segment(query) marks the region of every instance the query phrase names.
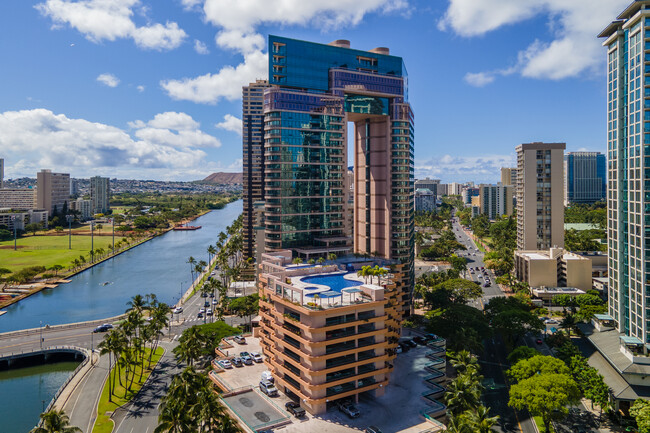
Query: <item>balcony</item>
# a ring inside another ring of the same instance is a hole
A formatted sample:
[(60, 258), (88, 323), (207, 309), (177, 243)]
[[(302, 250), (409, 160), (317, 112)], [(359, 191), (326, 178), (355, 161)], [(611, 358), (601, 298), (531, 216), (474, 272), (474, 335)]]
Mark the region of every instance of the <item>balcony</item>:
[(348, 382), (343, 384), (330, 387), (326, 389), (326, 396), (329, 397), (340, 394), (346, 392), (351, 391), (356, 389), (355, 383), (354, 381), (352, 382)]

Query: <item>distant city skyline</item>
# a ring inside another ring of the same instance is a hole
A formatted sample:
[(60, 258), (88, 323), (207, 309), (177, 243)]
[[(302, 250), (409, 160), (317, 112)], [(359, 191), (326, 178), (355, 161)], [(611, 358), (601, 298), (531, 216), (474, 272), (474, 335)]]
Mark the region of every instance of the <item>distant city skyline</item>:
[[(287, 1), (272, 10), (261, 0), (234, 3), (223, 0), (176, 0), (169, 2), (127, 0), (101, 1), (39, 0), (32, 2), (3, 2), (0, 6), (0, 31), (3, 39), (21, 42), (3, 45), (3, 64), (11, 66), (0, 69), (0, 148), (5, 159), (5, 179), (29, 176), (46, 167), (81, 177), (100, 175), (125, 179), (198, 180), (215, 171), (241, 172), (241, 86), (268, 77), (266, 35), (271, 34), (326, 43), (336, 39), (350, 39), (352, 48), (367, 50), (381, 44), (409, 60), (409, 100), (416, 114), (415, 177), (437, 177), (448, 183), (469, 180), (484, 184), (498, 181), (500, 167), (515, 165), (515, 146), (526, 141), (567, 142), (567, 151), (606, 151), (606, 129), (603, 124), (605, 66), (596, 35), (630, 0), (576, 0), (565, 5), (553, 1), (515, 2), (505, 9), (499, 0), (484, 0), (477, 4), (463, 0), (372, 0), (365, 2)], [(95, 20), (83, 19), (93, 12)], [(569, 25), (578, 19), (580, 26)]]

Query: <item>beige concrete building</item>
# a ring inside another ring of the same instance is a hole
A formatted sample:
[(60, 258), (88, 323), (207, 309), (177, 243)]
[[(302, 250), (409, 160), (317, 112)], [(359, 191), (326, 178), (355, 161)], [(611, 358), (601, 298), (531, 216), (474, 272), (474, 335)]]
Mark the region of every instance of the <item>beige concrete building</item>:
[(66, 173), (54, 173), (50, 170), (41, 170), (37, 175), (37, 183), (36, 208), (41, 209), (46, 209), (51, 217), (55, 209), (60, 212), (65, 204), (68, 203), (70, 195), (70, 175)]
[(26, 226), (27, 225), (33, 223), (41, 224), (44, 228), (48, 228), (48, 213), (44, 210), (32, 210), (32, 209), (22, 212), (17, 212), (9, 208), (0, 208), (0, 225), (6, 225), (10, 231), (14, 231), (14, 226), (17, 231), (24, 231)]
[(0, 191), (0, 208), (9, 208), (17, 210), (21, 210), (36, 209), (36, 190), (29, 188), (2, 188)]
[(501, 184), (506, 185), (516, 186), (517, 176), (517, 168), (503, 167), (501, 169)]
[(587, 257), (572, 253), (560, 248), (550, 248), (549, 250), (521, 251), (515, 251), (515, 272), (517, 279), (528, 283), (531, 288), (548, 287), (552, 288), (559, 287), (566, 287), (575, 288), (585, 291), (592, 289), (592, 261)]
[(543, 250), (553, 247), (563, 248), (564, 244), (564, 155), (565, 143), (547, 143), (536, 142), (517, 145), (517, 179), (516, 194), (517, 216), (517, 250)]

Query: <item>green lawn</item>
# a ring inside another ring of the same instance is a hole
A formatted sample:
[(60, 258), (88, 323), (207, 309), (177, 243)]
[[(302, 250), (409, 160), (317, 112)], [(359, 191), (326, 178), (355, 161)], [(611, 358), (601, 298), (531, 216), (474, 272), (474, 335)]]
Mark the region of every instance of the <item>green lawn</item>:
[[(68, 268), (73, 260), (81, 255), (87, 255), (91, 248), (91, 236), (72, 235), (72, 250), (68, 249), (68, 236), (28, 236), (17, 239), (18, 250), (14, 251), (13, 246), (13, 240), (0, 242), (0, 263), (5, 267), (14, 272), (29, 266), (41, 266), (50, 267), (56, 263)], [(112, 236), (94, 236), (94, 249), (101, 248), (107, 249), (108, 245), (112, 244)], [(122, 239), (116, 236), (116, 240)]]
[[(546, 432), (541, 416), (534, 416), (533, 418), (535, 423), (537, 426), (540, 432), (541, 433), (546, 433)], [(555, 431), (551, 425), (550, 430), (551, 431), (547, 433), (555, 433)]]
[[(142, 377), (142, 381), (138, 381), (142, 369), (137, 367), (134, 381), (130, 392), (127, 392), (125, 397), (125, 387), (120, 385), (117, 374), (117, 371), (114, 367), (111, 371), (112, 380), (117, 380), (114, 390), (114, 394), (112, 398), (113, 402), (108, 402), (109, 392), (109, 384), (108, 377), (102, 391), (98, 406), (98, 416), (92, 431), (92, 433), (111, 433), (115, 424), (106, 413), (115, 411), (118, 407), (122, 406), (131, 400), (138, 392), (151, 373), (151, 369), (145, 369), (144, 373)], [(162, 347), (158, 347), (152, 358), (151, 366), (154, 367), (165, 351)], [(126, 384), (125, 370), (121, 369), (120, 373), (123, 385)], [(151, 349), (146, 347), (145, 357), (148, 357)]]

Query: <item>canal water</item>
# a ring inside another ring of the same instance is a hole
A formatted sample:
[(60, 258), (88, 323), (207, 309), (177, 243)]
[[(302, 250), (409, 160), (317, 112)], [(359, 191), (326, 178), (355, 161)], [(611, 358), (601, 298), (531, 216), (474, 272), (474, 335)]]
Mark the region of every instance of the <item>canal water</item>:
[(202, 229), (194, 231), (171, 231), (119, 255), (73, 277), (70, 283), (60, 285), (56, 288), (44, 290), (6, 308), (7, 313), (0, 317), (0, 332), (5, 332), (51, 325), (70, 323), (111, 317), (124, 313), (127, 308), (127, 302), (137, 294), (155, 293), (160, 301), (172, 304), (178, 301), (181, 292), (187, 290), (191, 281), (190, 265), (186, 261), (191, 255), (197, 260), (208, 260), (207, 247), (216, 243), (219, 234), (242, 213), (242, 200), (228, 204), (225, 208), (213, 211), (193, 221), (191, 225), (201, 225)]
[(38, 422), (40, 413), (79, 364), (78, 362), (61, 362), (50, 364), (0, 371), (0, 394), (1, 398), (0, 409), (0, 432), (5, 433), (25, 433), (31, 430)]

